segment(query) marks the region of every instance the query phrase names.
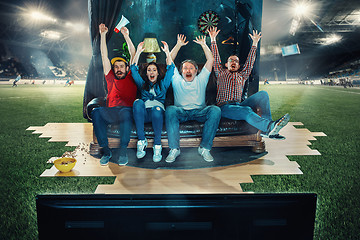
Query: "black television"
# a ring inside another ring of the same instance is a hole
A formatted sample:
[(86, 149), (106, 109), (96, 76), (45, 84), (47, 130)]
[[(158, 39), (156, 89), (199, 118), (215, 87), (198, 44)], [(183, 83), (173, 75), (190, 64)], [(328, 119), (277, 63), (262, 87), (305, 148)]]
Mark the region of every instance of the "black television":
[(184, 240), (195, 239), (224, 239), (313, 239), (317, 195), (313, 193), (297, 193), (295, 194), (167, 194), (133, 195), (106, 194), (78, 195), (37, 195), (36, 200), (39, 239), (168, 239), (180, 239)]

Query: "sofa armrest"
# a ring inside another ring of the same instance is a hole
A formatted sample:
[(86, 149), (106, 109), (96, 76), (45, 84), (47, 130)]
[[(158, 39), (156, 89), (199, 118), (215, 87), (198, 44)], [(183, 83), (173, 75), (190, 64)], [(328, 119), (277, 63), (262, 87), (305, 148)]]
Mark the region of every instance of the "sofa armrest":
[(100, 98), (95, 98), (93, 99), (87, 104), (86, 113), (89, 120), (90, 121), (92, 121), (91, 114), (92, 110), (95, 108), (102, 107), (106, 106), (106, 99), (103, 97), (98, 97)]

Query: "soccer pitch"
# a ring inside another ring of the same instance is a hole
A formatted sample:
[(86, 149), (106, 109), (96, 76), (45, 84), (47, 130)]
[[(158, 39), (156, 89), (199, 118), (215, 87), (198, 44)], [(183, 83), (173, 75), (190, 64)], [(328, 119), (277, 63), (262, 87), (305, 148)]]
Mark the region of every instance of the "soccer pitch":
[[(358, 239), (360, 235), (360, 186), (359, 182), (360, 178), (360, 136), (360, 89), (312, 85), (270, 85), (260, 85), (260, 89), (269, 93), (273, 119), (277, 119), (285, 113), (290, 113), (292, 122), (302, 122), (307, 129), (314, 132), (324, 132), (328, 137), (320, 137), (312, 143), (312, 148), (320, 152), (321, 156), (289, 156), (290, 160), (296, 161), (301, 167), (302, 175), (281, 175), (253, 176), (254, 183), (240, 185), (244, 191), (277, 193), (294, 192), (314, 192), (318, 194), (317, 212), (315, 226), (314, 239)], [(48, 142), (48, 139), (39, 137), (26, 130), (29, 126), (42, 126), (49, 122), (67, 123), (72, 122), (87, 122), (82, 116), (82, 110), (84, 85), (75, 85), (68, 87), (61, 85), (20, 85), (16, 88), (9, 85), (0, 85), (0, 148), (1, 152), (0, 165), (1, 177), (0, 239), (37, 239), (37, 229), (35, 199), (36, 194), (55, 193), (93, 193), (98, 184), (112, 184), (114, 177), (93, 177), (39, 178), (40, 174), (52, 165), (46, 163), (50, 156), (61, 156), (64, 152), (74, 150), (63, 143)]]

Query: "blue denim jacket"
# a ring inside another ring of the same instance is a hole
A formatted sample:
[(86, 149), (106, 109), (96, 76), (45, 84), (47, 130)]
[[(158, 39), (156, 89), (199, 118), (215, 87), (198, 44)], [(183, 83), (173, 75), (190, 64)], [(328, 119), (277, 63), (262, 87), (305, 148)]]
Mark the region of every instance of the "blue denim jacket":
[[(151, 93), (148, 91), (143, 89), (142, 87), (145, 81), (142, 79), (139, 73), (139, 67), (134, 64), (130, 66), (130, 68), (134, 81), (137, 86), (141, 91), (141, 99), (145, 102), (148, 100), (156, 100), (164, 104), (166, 95), (166, 93), (171, 83), (172, 77), (174, 74), (174, 70), (175, 66), (173, 62), (171, 65), (167, 65), (167, 70), (164, 79), (160, 81), (161, 89), (158, 83), (155, 85), (154, 90), (156, 94), (156, 96), (155, 96)], [(153, 87), (153, 84), (149, 86)]]

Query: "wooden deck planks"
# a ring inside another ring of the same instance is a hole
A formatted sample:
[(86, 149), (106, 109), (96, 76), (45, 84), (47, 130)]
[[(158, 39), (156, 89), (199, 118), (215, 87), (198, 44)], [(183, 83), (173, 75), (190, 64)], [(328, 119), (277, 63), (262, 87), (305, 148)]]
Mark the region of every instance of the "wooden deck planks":
[[(61, 173), (53, 166), (42, 173), (40, 177), (91, 176), (116, 176), (116, 179), (112, 185), (99, 185), (94, 193), (144, 194), (197, 193), (238, 193), (243, 192), (239, 183), (251, 183), (253, 175), (301, 174), (300, 166), (295, 161), (291, 161), (285, 156), (294, 155), (320, 155), (319, 151), (310, 149), (311, 141), (315, 141), (318, 136), (327, 136), (321, 132), (311, 132), (305, 128), (295, 128), (303, 123), (295, 122), (291, 122), (280, 131), (287, 139), (283, 141), (279, 141), (268, 139), (264, 139), (266, 147), (268, 153), (260, 158), (247, 163), (223, 167), (219, 167), (184, 170), (160, 169), (145, 169), (126, 166), (121, 166), (111, 163), (105, 167), (100, 166), (99, 159), (90, 156), (88, 147), (92, 139), (92, 127), (91, 123), (49, 123), (44, 126), (30, 127), (26, 130), (33, 131), (33, 134), (40, 134), (40, 138), (49, 138), (49, 142), (66, 142), (66, 146), (75, 146), (76, 150), (72, 153), (77, 160), (77, 164), (71, 173)], [(47, 161), (50, 163), (59, 156), (53, 156)], [(163, 157), (165, 158), (167, 154), (164, 150)]]

